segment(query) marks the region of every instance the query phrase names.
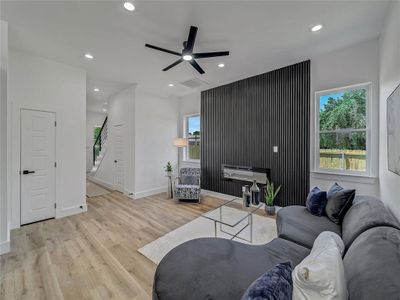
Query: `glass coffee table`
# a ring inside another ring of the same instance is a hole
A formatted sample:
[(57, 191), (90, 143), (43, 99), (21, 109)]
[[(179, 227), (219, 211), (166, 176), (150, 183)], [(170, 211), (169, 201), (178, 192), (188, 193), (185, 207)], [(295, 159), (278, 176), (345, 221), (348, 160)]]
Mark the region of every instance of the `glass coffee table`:
[[(219, 230), (222, 232), (231, 236), (231, 240), (235, 238), (241, 239), (246, 241), (252, 243), (253, 239), (253, 215), (261, 206), (262, 208), (262, 203), (255, 205), (251, 205), (248, 207), (243, 206), (243, 202), (242, 198), (235, 198), (226, 202), (215, 209), (206, 213), (202, 214), (202, 217), (212, 220), (214, 223), (214, 228), (215, 238), (218, 234), (218, 229), (217, 227), (219, 223)], [(246, 239), (238, 236), (246, 227), (250, 227), (250, 238)], [(223, 226), (227, 226), (230, 228), (234, 229), (234, 232), (229, 232), (223, 229)], [(247, 218), (247, 222), (245, 221)]]

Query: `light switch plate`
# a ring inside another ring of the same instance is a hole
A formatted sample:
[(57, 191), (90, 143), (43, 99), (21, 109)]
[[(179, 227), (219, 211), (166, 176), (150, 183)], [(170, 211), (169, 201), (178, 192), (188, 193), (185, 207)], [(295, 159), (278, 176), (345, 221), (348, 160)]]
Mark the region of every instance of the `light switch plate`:
[(273, 146), (273, 152), (276, 153), (278, 152), (278, 146)]

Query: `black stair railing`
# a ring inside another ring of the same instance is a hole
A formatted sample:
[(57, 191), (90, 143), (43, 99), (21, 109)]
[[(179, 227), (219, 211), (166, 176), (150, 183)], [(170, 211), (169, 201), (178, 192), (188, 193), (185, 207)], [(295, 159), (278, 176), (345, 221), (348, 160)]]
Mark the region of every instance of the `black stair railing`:
[(93, 148), (93, 165), (95, 165), (96, 160), (98, 156), (99, 156), (102, 149), (106, 140), (107, 140), (108, 132), (108, 116), (106, 116), (99, 133), (94, 143)]

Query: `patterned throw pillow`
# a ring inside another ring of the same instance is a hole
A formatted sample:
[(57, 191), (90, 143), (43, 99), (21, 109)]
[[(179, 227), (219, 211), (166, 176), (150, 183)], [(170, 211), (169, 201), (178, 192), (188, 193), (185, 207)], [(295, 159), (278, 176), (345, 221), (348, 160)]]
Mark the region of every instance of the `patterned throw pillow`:
[(327, 194), (327, 202), (325, 210), (326, 213), (329, 218), (330, 219), (337, 224), (341, 224), (346, 213), (351, 206), (353, 201), (355, 197), (356, 189), (345, 189), (336, 183), (330, 188)]
[(321, 191), (318, 187), (314, 187), (310, 192), (307, 198), (306, 203), (306, 207), (308, 211), (312, 214), (317, 216), (321, 216), (324, 214), (326, 205), (327, 203), (327, 194), (325, 191)]
[(293, 287), (291, 271), (292, 272), (291, 262), (285, 262), (277, 265), (262, 275), (251, 284), (246, 291), (240, 300), (292, 300), (292, 291)]

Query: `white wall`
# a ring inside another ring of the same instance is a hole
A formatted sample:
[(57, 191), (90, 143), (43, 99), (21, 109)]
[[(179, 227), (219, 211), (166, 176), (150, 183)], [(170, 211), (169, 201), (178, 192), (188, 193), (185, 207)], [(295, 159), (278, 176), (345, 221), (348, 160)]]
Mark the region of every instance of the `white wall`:
[(1, 37), (0, 50), (0, 254), (8, 252), (10, 247), (9, 228), (10, 230), (9, 219), (8, 190), (7, 188), (8, 174), (8, 156), (7, 158), (8, 153), (7, 130), (8, 129), (7, 122), (7, 113), (8, 109), (7, 96), (7, 83), (8, 61), (8, 23), (1, 20), (0, 27), (0, 39)]
[(94, 134), (94, 128), (97, 127), (101, 127), (105, 119), (106, 115), (105, 113), (96, 112), (92, 111), (87, 111), (86, 114), (86, 171), (88, 172), (92, 169), (93, 165), (93, 156)]
[[(184, 120), (185, 116), (195, 114), (200, 114), (201, 99), (201, 95), (199, 91), (179, 98), (179, 131), (178, 133), (179, 137), (183, 137), (184, 129)], [(187, 166), (200, 167), (200, 163), (183, 161), (183, 153), (184, 149), (181, 148), (179, 149), (180, 153), (179, 155), (180, 159), (180, 167)]]
[(123, 124), (125, 173), (124, 180), (124, 193), (132, 195), (135, 199), (166, 191), (167, 185), (164, 168), (168, 160), (175, 164), (177, 160), (177, 149), (172, 145), (173, 139), (178, 136), (178, 121), (179, 115), (178, 100), (174, 98), (165, 98), (153, 95), (133, 85), (121, 91), (108, 99), (109, 139), (105, 156), (94, 178), (98, 182), (112, 188), (114, 184), (113, 180), (114, 160), (113, 153), (114, 125)]
[(378, 115), (379, 103), (379, 43), (378, 39), (367, 41), (339, 50), (311, 58), (311, 80), (312, 84), (311, 93), (311, 134), (311, 144), (310, 148), (311, 156), (311, 170), (315, 169), (315, 148), (314, 144), (315, 130), (315, 92), (318, 91), (341, 87), (368, 82), (372, 82), (372, 108), (371, 106), (372, 130), (371, 134), (372, 146), (371, 152), (372, 160), (372, 178), (366, 178), (350, 176), (329, 175), (311, 172), (310, 186), (319, 186), (324, 189), (329, 188), (335, 181), (346, 187), (356, 188), (358, 194), (365, 194), (379, 196), (378, 163), (378, 135), (379, 113)]
[(386, 99), (400, 83), (400, 2), (392, 2), (392, 4), (385, 28), (381, 36), (380, 45), (380, 127), (379, 125), (380, 133), (380, 158), (379, 169), (381, 198), (386, 203), (396, 216), (400, 220), (400, 176), (388, 171), (387, 146)]
[(114, 149), (113, 151), (114, 130), (115, 126), (123, 125), (123, 133), (124, 176), (124, 183), (123, 192), (127, 194), (132, 194), (134, 191), (134, 172), (135, 168), (134, 161), (134, 137), (134, 119), (135, 91), (136, 85), (133, 85), (112, 96), (107, 100), (108, 104), (108, 140), (106, 146), (106, 153), (94, 177), (95, 180), (111, 188), (114, 186)]
[(162, 98), (137, 89), (135, 101), (135, 192), (134, 197), (138, 198), (165, 191), (167, 187), (167, 180), (165, 176), (164, 167), (169, 160), (174, 164), (177, 162), (177, 150), (173, 145), (173, 139), (178, 136), (178, 121), (179, 115), (177, 98)]
[(57, 121), (56, 134), (56, 157), (57, 161), (56, 180), (56, 217), (60, 217), (81, 212), (86, 210), (85, 172), (86, 158), (85, 150), (86, 142), (86, 71), (50, 60), (13, 50), (9, 54), (8, 91), (8, 97), (12, 104), (12, 144), (11, 159), (12, 201), (11, 214), (13, 227), (18, 227), (20, 223), (20, 146), (19, 142), (20, 130), (20, 109), (24, 108), (49, 111), (55, 112)]

